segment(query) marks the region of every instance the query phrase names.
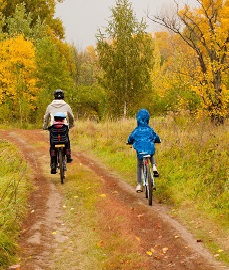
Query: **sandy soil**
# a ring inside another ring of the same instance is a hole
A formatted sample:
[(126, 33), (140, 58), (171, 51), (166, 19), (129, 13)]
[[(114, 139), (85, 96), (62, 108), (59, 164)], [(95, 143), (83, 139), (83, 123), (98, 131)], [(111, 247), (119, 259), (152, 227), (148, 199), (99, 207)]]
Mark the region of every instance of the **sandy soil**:
[[(117, 177), (104, 169), (101, 165), (80, 153), (73, 152), (74, 162), (79, 162), (90, 168), (96, 174), (101, 178), (102, 188), (103, 192), (108, 194), (108, 201), (100, 206), (105, 215), (109, 217), (109, 213), (117, 211), (128, 218), (128, 226), (124, 223), (126, 233), (138, 235), (141, 239), (141, 247), (145, 250), (150, 247), (149, 243), (157, 243), (154, 248), (161, 247), (166, 247), (165, 255), (159, 259), (152, 259), (151, 264), (141, 269), (153, 269), (164, 270), (172, 269), (181, 270), (212, 270), (229, 269), (216, 261), (214, 257), (203, 247), (202, 243), (197, 241), (186, 229), (173, 218), (168, 215), (166, 207), (155, 203), (153, 206), (148, 206), (143, 194), (136, 194), (133, 188)], [(61, 196), (56, 187), (52, 182), (48, 181), (46, 176), (41, 173), (41, 167), (48, 159), (47, 151), (48, 147), (47, 134), (43, 131), (32, 130), (28, 131), (20, 130), (10, 130), (8, 131), (0, 131), (1, 137), (11, 141), (16, 144), (21, 151), (28, 162), (34, 170), (32, 176), (34, 185), (34, 189), (30, 199), (30, 213), (23, 225), (20, 244), (23, 251), (20, 269), (25, 270), (45, 270), (52, 269), (50, 259), (50, 255), (57, 247), (58, 242), (62, 242), (61, 235), (53, 235), (52, 232), (62, 224), (62, 213)]]

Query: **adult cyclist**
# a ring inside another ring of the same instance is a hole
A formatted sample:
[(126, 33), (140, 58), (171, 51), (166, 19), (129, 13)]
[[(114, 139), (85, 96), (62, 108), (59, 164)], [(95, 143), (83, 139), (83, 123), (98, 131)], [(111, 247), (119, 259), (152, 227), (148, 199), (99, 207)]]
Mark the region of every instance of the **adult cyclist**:
[[(71, 108), (64, 100), (64, 91), (60, 89), (58, 89), (54, 91), (54, 99), (48, 106), (45, 113), (44, 118), (43, 129), (47, 129), (49, 125), (50, 126), (53, 125), (54, 121), (54, 115), (59, 112), (63, 112), (66, 116), (65, 121), (64, 123), (69, 126), (69, 129), (73, 127), (74, 125), (74, 116)], [(55, 159), (51, 157), (55, 157), (55, 151), (51, 148), (51, 144), (50, 146), (50, 157), (51, 161), (50, 164), (51, 168), (51, 172), (52, 174), (56, 173), (56, 165), (54, 161)], [(73, 160), (71, 156), (70, 139), (69, 141), (69, 149), (66, 149), (66, 155), (68, 164), (69, 162), (70, 164)]]

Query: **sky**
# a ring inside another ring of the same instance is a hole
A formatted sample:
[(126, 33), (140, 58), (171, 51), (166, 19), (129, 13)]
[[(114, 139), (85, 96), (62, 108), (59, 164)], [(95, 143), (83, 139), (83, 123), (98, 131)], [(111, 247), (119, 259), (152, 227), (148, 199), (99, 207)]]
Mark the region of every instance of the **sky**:
[[(84, 50), (87, 46), (96, 45), (96, 40), (95, 36), (99, 28), (103, 34), (107, 25), (107, 22), (112, 14), (111, 9), (116, 5), (116, 0), (64, 0), (64, 3), (57, 4), (55, 17), (57, 17), (62, 20), (65, 31), (66, 43), (74, 44), (76, 48), (80, 50)], [(134, 12), (138, 21), (145, 17), (148, 26), (147, 29), (148, 32), (153, 32), (158, 31), (158, 25), (157, 25), (146, 18), (146, 13), (148, 9), (149, 14), (154, 15), (161, 12), (161, 10), (165, 8), (169, 10), (174, 4), (174, 0), (130, 0)], [(197, 0), (178, 0), (179, 5), (183, 6), (182, 5), (187, 2), (192, 5)]]

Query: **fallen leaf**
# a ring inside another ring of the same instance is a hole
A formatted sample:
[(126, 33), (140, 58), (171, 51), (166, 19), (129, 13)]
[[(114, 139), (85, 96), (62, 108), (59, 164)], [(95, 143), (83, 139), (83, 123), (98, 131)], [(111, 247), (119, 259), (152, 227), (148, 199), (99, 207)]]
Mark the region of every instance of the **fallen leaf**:
[(55, 235), (58, 233), (54, 232), (51, 234)]
[(139, 242), (140, 240), (140, 238), (136, 236), (136, 238)]
[(104, 197), (105, 199), (106, 195), (107, 194), (101, 194), (100, 197)]
[(147, 251), (146, 254), (150, 256), (154, 255), (153, 254), (151, 251)]
[(162, 251), (164, 254), (168, 251), (168, 248), (163, 248)]
[(101, 240), (98, 244), (97, 242), (97, 246), (100, 247), (104, 246), (104, 242)]
[(176, 235), (175, 237), (176, 239), (180, 237), (181, 236)]
[(217, 252), (221, 253), (222, 252), (225, 250), (219, 249)]

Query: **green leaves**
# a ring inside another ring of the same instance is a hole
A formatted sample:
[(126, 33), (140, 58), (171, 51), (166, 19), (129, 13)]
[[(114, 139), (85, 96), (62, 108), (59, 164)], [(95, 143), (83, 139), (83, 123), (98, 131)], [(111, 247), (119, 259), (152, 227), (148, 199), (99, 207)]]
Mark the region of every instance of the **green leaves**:
[(150, 88), (150, 79), (149, 72), (152, 64), (151, 60), (152, 56), (152, 40), (149, 35), (145, 34), (146, 24), (142, 21), (139, 23), (136, 18), (131, 5), (127, 0), (119, 0), (114, 8), (111, 9), (112, 13), (111, 19), (106, 30), (106, 34), (99, 33), (97, 37), (98, 42), (97, 49), (99, 56), (99, 62), (104, 72), (100, 82), (106, 91), (108, 103), (107, 108), (111, 115), (120, 116), (124, 114), (124, 116), (134, 114), (144, 96)]

